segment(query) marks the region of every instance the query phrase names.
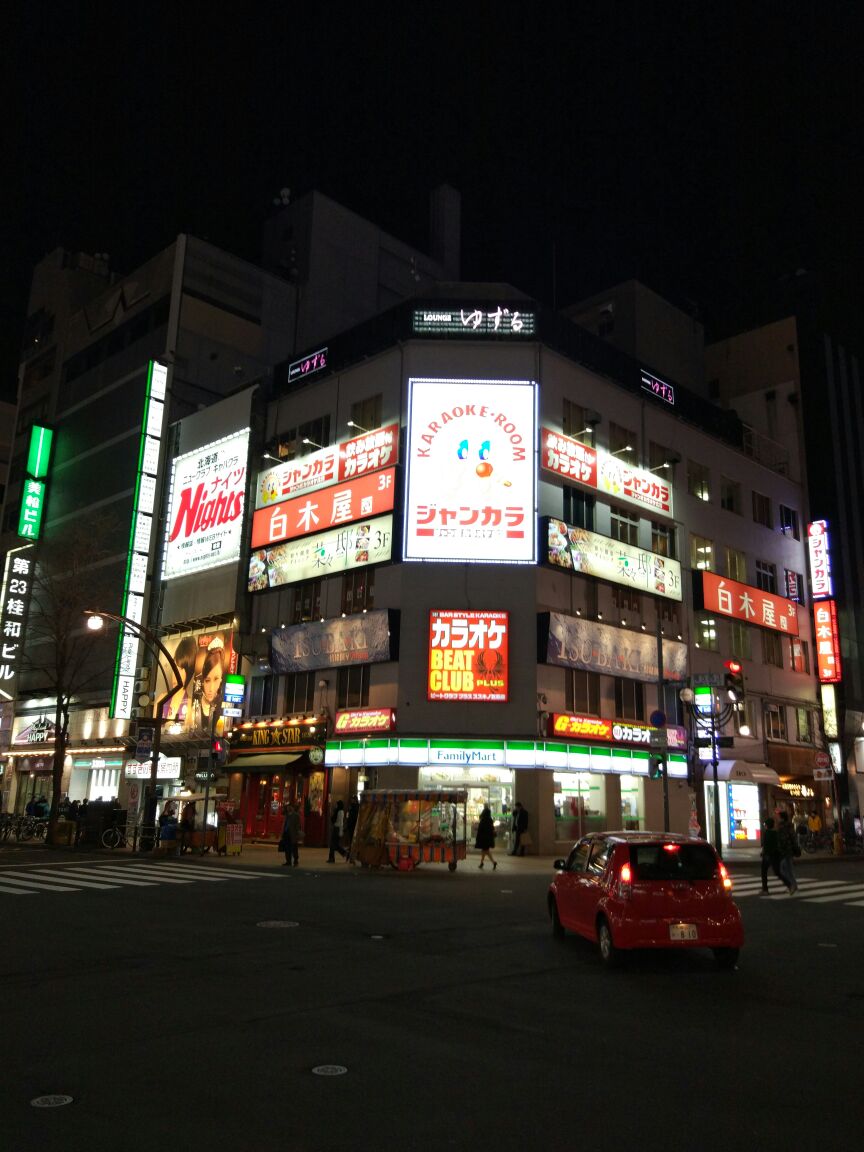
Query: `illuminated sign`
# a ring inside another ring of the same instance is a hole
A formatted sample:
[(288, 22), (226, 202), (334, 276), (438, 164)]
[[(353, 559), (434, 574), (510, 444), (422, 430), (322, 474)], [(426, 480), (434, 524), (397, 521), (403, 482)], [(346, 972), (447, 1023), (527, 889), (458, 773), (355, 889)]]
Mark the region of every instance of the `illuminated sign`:
[(271, 634), (271, 667), (276, 674), (302, 672), (345, 665), (390, 661), (393, 657), (392, 634), (396, 626), (388, 610), (376, 610), (335, 619), (290, 626), (273, 630)]
[(245, 677), (241, 675), (228, 673), (225, 677), (224, 684), (224, 699), (226, 703), (231, 704), (242, 703), (245, 695)]
[(167, 580), (234, 562), (239, 559), (242, 534), (249, 432), (248, 427), (173, 460), (162, 579)]
[(675, 406), (675, 392), (674, 387), (654, 376), (643, 369), (641, 372), (641, 389), (651, 394), (671, 406)]
[(414, 334), (500, 335), (533, 336), (536, 330), (536, 317), (534, 311), (525, 311), (497, 305), (494, 309), (474, 308), (437, 308), (415, 309), (413, 313), (413, 330)]
[(334, 726), (334, 735), (344, 735), (360, 732), (387, 732), (394, 731), (396, 727), (396, 720), (395, 711), (390, 708), (362, 708), (337, 711)]
[(289, 381), (312, 375), (326, 368), (327, 364), (328, 349), (326, 347), (289, 364), (288, 373)]
[[(555, 713), (549, 719), (549, 735), (563, 737), (584, 739), (643, 746), (650, 746), (651, 733), (657, 731), (648, 724), (632, 721), (620, 721), (570, 714)], [(686, 749), (688, 742), (687, 729), (681, 726), (674, 726), (663, 729), (667, 736), (667, 744), (669, 748)]]
[(790, 600), (703, 570), (695, 574), (695, 590), (698, 594), (700, 586), (704, 609), (744, 622), (795, 635), (799, 632), (797, 605)]
[(547, 562), (552, 565), (598, 578), (677, 601), (682, 601), (681, 568), (677, 561), (568, 524), (559, 520), (549, 519), (547, 530)]
[(40, 425), (33, 425), (31, 429), (25, 477), (23, 483), (17, 535), (30, 540), (36, 540), (40, 536), (46, 493), (46, 486), (44, 479), (48, 473), (54, 434), (52, 430)]
[[(167, 757), (161, 754), (157, 766), (157, 779), (175, 779), (182, 775), (182, 757)], [(133, 761), (126, 762), (124, 773), (125, 779), (149, 779), (151, 775), (152, 764), (150, 760), (143, 762)]]
[(508, 636), (509, 614), (503, 611), (449, 610), (430, 610), (429, 624), (428, 700), (504, 702), (508, 699)]
[(13, 743), (33, 744), (54, 743), (56, 732), (55, 725), (44, 713), (34, 721), (19, 730), (13, 739)]
[(824, 733), (829, 740), (839, 738), (839, 722), (835, 688), (832, 684), (823, 683), (820, 688)]
[(817, 673), (820, 683), (831, 684), (840, 682), (842, 678), (839, 633), (837, 623), (836, 602), (832, 599), (813, 604), (815, 633)]
[(329, 485), (359, 478), (364, 475), (398, 463), (399, 425), (395, 423), (291, 461), (274, 466), (259, 474), (256, 485), (256, 510), (285, 500), (302, 492), (310, 492)]
[[(540, 613), (538, 618), (541, 626), (540, 650), (545, 649), (547, 663), (565, 667), (578, 668), (607, 675), (657, 682), (657, 639), (650, 635), (556, 612)], [(662, 639), (664, 679), (671, 681), (681, 681), (687, 676), (687, 646), (682, 642)]]
[(569, 482), (577, 483), (626, 503), (669, 517), (673, 516), (673, 499), (671, 486), (651, 471), (635, 467), (602, 449), (597, 449), (543, 427), (541, 431), (541, 468)]
[[(214, 732), (221, 735), (224, 729), (222, 702), (226, 694), (225, 682), (228, 675), (235, 673), (239, 659), (233, 648), (233, 633), (230, 628), (173, 634), (162, 639), (163, 646), (176, 664), (183, 680), (183, 686), (175, 691), (163, 705), (162, 716), (188, 731), (208, 731), (212, 727)], [(176, 681), (172, 676), (170, 681), (172, 688)]]
[[(168, 367), (152, 360), (149, 365), (143, 409), (135, 492), (133, 503), (121, 615), (140, 626), (142, 622), (155, 502), (156, 484), (164, 421)], [(138, 630), (123, 624), (119, 632), (110, 714), (113, 718), (130, 719), (135, 701), (135, 681), (140, 644)]]
[(809, 567), (813, 600), (821, 600), (833, 597), (833, 583), (831, 573), (829, 538), (827, 520), (818, 520), (808, 524), (808, 545)]
[(395, 467), (374, 473), (365, 474), (355, 480), (334, 485), (311, 494), (305, 494), (258, 510), (254, 513), (251, 545), (256, 548), (307, 535), (393, 510), (395, 494)]
[(392, 514), (316, 535), (303, 538), (253, 552), (250, 559), (248, 582), (248, 590), (254, 592), (305, 580), (314, 579), (390, 560), (392, 551)]
[(403, 559), (410, 561), (452, 561), (502, 563), (534, 563), (536, 558), (536, 479), (535, 456), (537, 387), (532, 381), (433, 379), (409, 380), (408, 474), (404, 510)]
[(35, 572), (34, 547), (28, 544), (9, 550), (5, 559), (2, 593), (2, 612), (0, 616), (0, 630), (2, 634), (0, 658), (0, 699), (14, 700), (20, 666)]

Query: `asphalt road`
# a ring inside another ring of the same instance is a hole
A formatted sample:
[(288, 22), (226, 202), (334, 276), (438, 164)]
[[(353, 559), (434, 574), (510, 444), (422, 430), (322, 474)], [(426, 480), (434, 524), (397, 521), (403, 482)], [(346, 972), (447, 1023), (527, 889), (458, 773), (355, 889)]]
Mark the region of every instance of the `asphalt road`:
[[(374, 1149), (557, 1150), (592, 1146), (655, 1149), (788, 1150), (813, 1139), (839, 1150), (861, 1147), (862, 1117), (857, 1093), (864, 1017), (864, 861), (799, 862), (799, 895), (757, 898), (754, 866), (736, 866), (747, 940), (737, 972), (721, 973), (708, 954), (639, 954), (614, 973), (602, 969), (595, 947), (577, 938), (553, 939), (544, 905), (550, 862), (505, 859), (496, 874), (465, 864), (453, 875), (439, 865), (404, 874), (324, 864), (324, 854), (306, 851), (300, 870), (278, 867), (274, 851), (248, 850), (238, 861), (187, 857), (171, 862), (0, 847), (0, 910), (4, 1070), (0, 1082), (0, 1146), (7, 1152), (212, 1148), (320, 1152)], [(35, 1108), (31, 1100), (56, 1093), (74, 1098), (66, 1107)], [(346, 1068), (339, 1076), (314, 1074), (319, 1066)]]

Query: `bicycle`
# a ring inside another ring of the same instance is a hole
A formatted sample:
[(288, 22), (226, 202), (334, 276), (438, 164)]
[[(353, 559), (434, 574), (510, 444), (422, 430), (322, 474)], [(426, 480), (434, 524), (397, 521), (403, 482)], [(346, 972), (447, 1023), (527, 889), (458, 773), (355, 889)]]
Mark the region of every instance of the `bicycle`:
[(803, 850), (808, 853), (813, 853), (817, 851), (831, 851), (833, 846), (833, 839), (827, 832), (816, 832), (808, 831), (807, 835), (800, 838), (800, 843)]
[(13, 830), (17, 840), (27, 840), (32, 838), (41, 839), (45, 838), (47, 831), (47, 821), (38, 817), (28, 816), (19, 816)]
[(114, 850), (116, 848), (120, 847), (124, 848), (133, 846), (134, 836), (134, 830), (130, 830), (126, 825), (121, 826), (113, 826), (108, 828), (102, 833), (101, 842), (104, 847)]

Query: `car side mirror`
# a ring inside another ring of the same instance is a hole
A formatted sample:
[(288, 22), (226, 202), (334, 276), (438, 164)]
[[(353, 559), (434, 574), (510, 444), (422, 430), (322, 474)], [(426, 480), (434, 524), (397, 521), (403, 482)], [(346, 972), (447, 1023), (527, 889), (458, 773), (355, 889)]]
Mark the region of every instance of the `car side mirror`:
[(562, 871), (566, 869), (566, 861), (563, 859), (556, 859), (553, 863), (553, 869), (556, 871)]

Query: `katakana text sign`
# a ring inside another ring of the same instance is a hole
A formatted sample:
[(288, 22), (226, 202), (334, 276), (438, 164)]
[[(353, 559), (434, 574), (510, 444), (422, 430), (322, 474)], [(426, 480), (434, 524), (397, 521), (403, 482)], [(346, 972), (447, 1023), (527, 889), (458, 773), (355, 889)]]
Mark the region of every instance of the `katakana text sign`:
[(249, 567), (248, 590), (254, 592), (305, 580), (315, 579), (390, 560), (392, 549), (392, 515), (384, 515), (368, 521), (363, 520), (355, 524), (282, 543), (269, 548), (258, 549), (251, 554)]
[(677, 561), (558, 520), (549, 518), (547, 532), (547, 562), (552, 565), (674, 600), (682, 601), (681, 568)]
[(673, 513), (672, 487), (668, 483), (651, 471), (632, 466), (615, 456), (543, 427), (541, 431), (541, 468), (571, 483), (581, 484), (590, 489), (605, 493), (619, 501), (671, 517)]
[(840, 643), (836, 609), (836, 602), (832, 600), (826, 600), (813, 604), (814, 619), (817, 672), (820, 683), (828, 684), (841, 682), (842, 677)]
[(508, 651), (509, 613), (500, 611), (454, 610), (431, 610), (429, 622), (428, 700), (502, 702), (508, 699), (509, 668)]
[(702, 580), (703, 606), (707, 610), (737, 620), (797, 636), (799, 631), (797, 605), (792, 601), (771, 593), (722, 577), (704, 570), (701, 574)]
[(359, 479), (338, 484), (257, 510), (253, 518), (251, 547), (257, 548), (322, 531), (343, 524), (391, 511), (394, 506), (396, 468), (391, 468), (376, 473), (363, 475)]
[[(549, 719), (549, 734), (552, 736), (583, 739), (593, 741), (651, 747), (650, 739), (652, 731), (658, 731), (647, 724), (635, 721), (622, 721), (571, 714), (554, 713)], [(678, 725), (658, 730), (666, 733), (668, 748), (687, 749), (687, 729)]]
[(808, 526), (808, 550), (812, 597), (814, 601), (833, 597), (828, 525), (826, 520), (812, 521)]

